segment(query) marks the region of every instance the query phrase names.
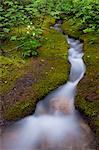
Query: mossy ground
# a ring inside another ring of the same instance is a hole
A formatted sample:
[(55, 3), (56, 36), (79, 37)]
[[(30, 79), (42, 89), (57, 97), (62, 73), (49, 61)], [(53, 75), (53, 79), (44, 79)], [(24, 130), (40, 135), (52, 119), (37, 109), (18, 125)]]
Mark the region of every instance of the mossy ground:
[[(30, 58), (26, 60), (23, 60), (22, 55), (21, 57), (20, 51), (16, 51), (10, 52), (9, 57), (5, 56), (2, 57), (2, 67), (4, 68), (3, 72), (2, 77), (4, 81), (2, 87), (3, 87), (1, 91), (2, 93), (3, 101), (2, 99), (3, 107), (3, 115), (4, 119), (9, 120), (15, 120), (19, 118), (23, 117), (33, 112), (35, 108), (37, 101), (39, 100), (47, 94), (52, 90), (56, 88), (67, 80), (67, 76), (68, 68), (67, 70), (68, 64), (66, 59), (67, 57), (67, 52), (68, 46), (65, 37), (60, 33), (52, 29), (50, 29), (50, 25), (55, 23), (55, 20), (48, 17), (45, 17), (42, 25), (43, 31), (43, 36), (45, 40), (44, 41), (42, 47), (38, 48), (39, 56), (36, 58)], [(12, 43), (10, 43), (12, 48), (13, 48)], [(6, 63), (7, 65), (7, 71), (6, 68)], [(27, 83), (30, 82), (29, 84)]]
[(72, 37), (76, 38), (80, 37), (79, 38), (84, 41), (84, 60), (87, 68), (86, 73), (84, 77), (80, 82), (78, 86), (78, 96), (77, 96), (75, 104), (78, 109), (86, 116), (89, 121), (90, 126), (91, 126), (96, 133), (96, 136), (98, 140), (99, 138), (99, 117), (98, 119), (99, 111), (99, 91), (98, 87), (99, 79), (99, 45), (98, 41), (99, 39), (99, 35), (98, 35), (94, 33), (89, 33), (85, 34), (81, 32), (79, 32), (79, 21), (74, 24), (70, 21), (65, 21), (62, 26), (62, 27), (64, 31), (65, 32)]
[(80, 27), (79, 21), (78, 19), (77, 23), (73, 23), (75, 22), (71, 19), (64, 21), (61, 27), (62, 27), (62, 28), (65, 34), (66, 33), (68, 35), (69, 35), (75, 38), (79, 39), (79, 37), (80, 37), (82, 33), (79, 29)]

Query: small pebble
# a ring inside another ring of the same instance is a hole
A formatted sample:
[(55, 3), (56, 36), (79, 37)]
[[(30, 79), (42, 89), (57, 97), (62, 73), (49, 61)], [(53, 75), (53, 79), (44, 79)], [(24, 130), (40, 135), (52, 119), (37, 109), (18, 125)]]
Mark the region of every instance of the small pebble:
[(5, 81), (5, 85), (7, 82), (8, 81)]
[(44, 62), (44, 59), (41, 59), (41, 62)]
[(55, 67), (51, 67), (52, 71), (54, 68)]
[(30, 28), (30, 25), (28, 25), (28, 28)]
[(29, 34), (29, 31), (27, 31), (27, 34)]

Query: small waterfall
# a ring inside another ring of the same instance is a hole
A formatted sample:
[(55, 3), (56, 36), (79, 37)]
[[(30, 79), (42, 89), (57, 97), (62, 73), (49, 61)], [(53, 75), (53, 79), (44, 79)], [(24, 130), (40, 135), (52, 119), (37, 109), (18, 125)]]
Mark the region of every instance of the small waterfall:
[[(38, 103), (34, 114), (23, 119), (17, 122), (13, 125), (7, 129), (5, 131), (1, 138), (2, 142), (1, 150), (87, 150), (91, 149), (92, 144), (93, 140), (93, 136), (90, 129), (80, 117), (78, 117), (78, 114), (75, 109), (74, 103), (75, 95), (77, 94), (76, 89), (78, 83), (83, 77), (86, 70), (86, 68), (82, 58), (84, 54), (83, 55), (82, 48), (83, 50), (83, 45), (79, 40), (75, 40), (66, 36), (66, 38), (70, 46), (70, 48), (68, 52), (68, 59), (71, 65), (69, 79), (70, 80), (65, 84), (54, 91), (50, 94), (43, 100)], [(59, 27), (58, 25), (54, 27)], [(95, 150), (95, 148), (92, 149)]]

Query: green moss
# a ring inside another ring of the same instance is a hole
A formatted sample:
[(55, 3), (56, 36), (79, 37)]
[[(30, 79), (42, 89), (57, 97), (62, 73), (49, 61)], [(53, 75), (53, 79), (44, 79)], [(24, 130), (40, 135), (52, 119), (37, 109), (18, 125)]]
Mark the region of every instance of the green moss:
[(99, 119), (97, 117), (94, 122), (94, 123), (96, 127), (96, 136), (98, 143), (99, 141)]
[[(39, 100), (46, 95), (51, 91), (56, 88), (60, 85), (67, 81), (67, 77), (68, 69), (67, 56), (67, 52), (68, 46), (65, 37), (60, 33), (54, 30), (49, 28), (51, 24), (55, 24), (55, 20), (47, 18), (45, 18), (43, 26), (44, 33), (43, 31), (43, 36), (45, 39), (45, 40), (42, 47), (38, 50), (39, 52), (39, 57), (36, 63), (38, 63), (43, 66), (41, 70), (39, 72), (36, 68), (32, 69), (35, 64), (35, 60), (32, 59), (32, 64), (31, 61), (27, 62), (28, 68), (28, 73), (29, 71), (33, 74), (34, 78), (37, 77), (37, 81), (31, 86), (27, 92), (28, 93), (27, 95), (29, 96), (25, 96), (25, 99), (20, 100), (22, 101), (17, 101), (13, 106), (9, 106), (7, 110), (4, 113), (4, 118), (7, 120), (14, 120), (18, 118), (23, 117), (31, 113), (35, 108), (37, 101)], [(39, 59), (41, 62), (40, 64), (38, 61)]]
[[(19, 78), (24, 74), (26, 73), (25, 66), (29, 66), (27, 65), (29, 64), (27, 60), (23, 60), (22, 55), (21, 48), (17, 50), (16, 47), (20, 45), (20, 42), (18, 41), (11, 41), (9, 42), (1, 45), (1, 46), (5, 54), (5, 56), (2, 56), (0, 59), (2, 63), (1, 66), (2, 68), (0, 70), (0, 74), (2, 81), (0, 90), (1, 94), (3, 94), (11, 89), (15, 83), (15, 81)], [(23, 35), (23, 36), (27, 34), (27, 31), (32, 30), (27, 27), (29, 26), (20, 26), (18, 27), (14, 27), (11, 32), (10, 34), (16, 36), (18, 36), (19, 37)], [(43, 22), (42, 28), (44, 28), (44, 30), (49, 29), (50, 25), (55, 23), (55, 19), (54, 19), (50, 17), (44, 17), (42, 18)], [(31, 24), (31, 28), (35, 25), (34, 23), (32, 26)]]
[(55, 24), (55, 19), (54, 18), (49, 16), (45, 16), (43, 21), (42, 28), (46, 30), (47, 28), (47, 31), (50, 27), (50, 26)]
[[(78, 93), (78, 97), (76, 103), (77, 107), (79, 104), (79, 110), (83, 112), (85, 115), (89, 117), (91, 121), (90, 120), (90, 125), (93, 126), (93, 123), (96, 131), (96, 137), (99, 138), (99, 126), (94, 122), (98, 119), (99, 109), (99, 105), (98, 92), (97, 94), (98, 89), (99, 77), (98, 79), (99, 66), (98, 68), (99, 56), (99, 43), (98, 45), (97, 40), (99, 37), (96, 35), (95, 34), (92, 36), (88, 34), (86, 36), (82, 36), (84, 40), (84, 48), (85, 54), (84, 58), (85, 62), (87, 68), (86, 75), (79, 85), (78, 87), (79, 89)], [(95, 37), (96, 39), (96, 40), (94, 44), (90, 44), (89, 39), (89, 37)], [(87, 101), (87, 98), (89, 95), (89, 99)]]
[[(10, 90), (14, 85), (17, 79), (19, 79), (24, 73), (24, 69), (25, 71), (24, 67), (27, 65), (25, 60), (23, 60), (22, 55), (22, 50), (20, 49), (15, 48), (20, 45), (20, 42), (18, 41), (6, 41), (6, 42), (1, 44), (1, 48), (2, 48), (4, 52), (4, 56), (0, 56), (1, 67), (0, 70), (0, 76), (2, 81), (0, 87), (0, 92), (1, 94), (5, 94), (6, 92), (10, 91)], [(21, 26), (20, 28), (13, 28), (11, 33), (9, 34), (16, 36), (14, 35), (18, 36), (17, 35), (19, 36), (23, 34), (26, 34), (26, 27)]]
[(65, 21), (64, 22), (62, 25), (62, 28), (63, 30), (66, 34), (71, 36), (75, 38), (79, 38), (82, 32), (80, 31), (79, 30), (80, 26), (79, 21), (78, 19), (76, 24), (74, 24), (72, 18), (71, 20)]
[(76, 100), (76, 107), (80, 110), (85, 114), (86, 114), (87, 117), (92, 117), (90, 118), (96, 117), (97, 117), (97, 116), (99, 112), (98, 107), (99, 109), (99, 104), (96, 103), (98, 102), (91, 102), (87, 101), (78, 94), (78, 96)]
[(2, 94), (6, 92), (12, 87), (15, 82), (15, 80), (19, 78), (23, 73), (21, 69), (23, 69), (21, 68), (25, 65), (25, 61), (21, 59), (13, 58), (12, 59), (4, 56), (0, 56), (0, 60), (1, 64), (0, 65), (1, 65), (0, 72), (0, 76), (2, 83), (1, 81), (0, 88), (0, 93)]
[(49, 60), (48, 63), (49, 64), (45, 67), (47, 67), (42, 74), (42, 77), (40, 81), (34, 85), (33, 84), (33, 89), (35, 89), (35, 91), (38, 91), (38, 98), (39, 96), (42, 97), (47, 94), (48, 94), (48, 92), (56, 88), (60, 85), (64, 83), (65, 81), (66, 83), (67, 75), (67, 65), (65, 61), (66, 60)]
[[(25, 34), (26, 34), (29, 29), (28, 26), (26, 26), (22, 25), (24, 26), (14, 27), (12, 29), (11, 34), (13, 35), (20, 36), (21, 34), (21, 36)], [(31, 27), (32, 27), (32, 26), (31, 25)]]
[(23, 117), (27, 115), (28, 115), (34, 111), (36, 103), (35, 104), (35, 100), (31, 99), (33, 100), (27, 100), (19, 102), (18, 101), (15, 105), (14, 104), (12, 108), (11, 106), (5, 114), (4, 113), (4, 118), (7, 120), (13, 120), (17, 119), (21, 117)]
[(28, 90), (30, 90), (29, 93), (31, 93), (28, 98), (27, 100), (24, 100), (20, 102), (18, 102), (14, 105), (8, 108), (8, 111), (7, 109), (4, 115), (4, 118), (8, 120), (14, 120), (18, 118), (23, 117), (29, 114), (35, 110), (35, 108), (37, 101), (41, 99), (51, 91), (58, 87), (60, 85), (64, 83), (65, 81), (66, 83), (67, 76), (67, 72), (66, 67), (67, 69), (67, 65), (65, 61), (66, 60), (47, 60), (47, 64), (43, 71), (40, 74), (40, 80), (38, 80), (38, 82), (34, 84), (33, 85), (31, 89)]
[(52, 29), (50, 29), (48, 33), (44, 35), (45, 40), (46, 39), (44, 43), (44, 46), (40, 48), (40, 49), (39, 53), (41, 57), (52, 58), (61, 58), (59, 59), (63, 58), (66, 59), (66, 51), (68, 47), (68, 46), (64, 37), (61, 33), (59, 33), (56, 31)]

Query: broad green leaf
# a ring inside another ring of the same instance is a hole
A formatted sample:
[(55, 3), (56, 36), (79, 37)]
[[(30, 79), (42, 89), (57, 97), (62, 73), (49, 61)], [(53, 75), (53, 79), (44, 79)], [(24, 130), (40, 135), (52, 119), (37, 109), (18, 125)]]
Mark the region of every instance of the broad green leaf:
[(17, 36), (11, 36), (10, 40), (12, 41), (16, 41), (17, 40)]
[(10, 29), (6, 28), (3, 28), (3, 29), (5, 33), (9, 33)]

